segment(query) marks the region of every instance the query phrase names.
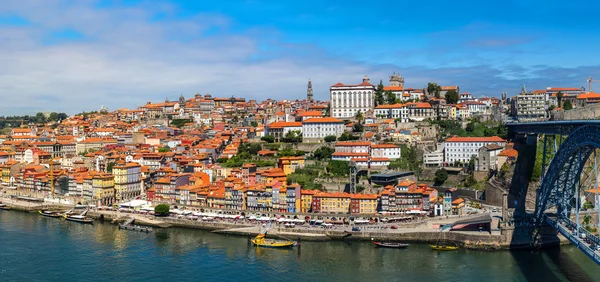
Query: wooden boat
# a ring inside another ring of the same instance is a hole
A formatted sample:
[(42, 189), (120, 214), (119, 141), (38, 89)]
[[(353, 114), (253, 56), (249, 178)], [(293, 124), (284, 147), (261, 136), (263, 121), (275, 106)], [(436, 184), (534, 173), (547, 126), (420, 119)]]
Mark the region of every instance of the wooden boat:
[(289, 241), (285, 241), (269, 240), (265, 239), (265, 235), (264, 234), (260, 234), (255, 237), (255, 238), (251, 240), (254, 245), (258, 247), (277, 248), (290, 248), (297, 244), (295, 243), (297, 242)]
[(40, 215), (47, 217), (55, 218), (59, 218), (63, 216), (62, 214), (58, 212), (48, 211), (38, 211)]
[(0, 204), (0, 210), (10, 210), (11, 208), (11, 207), (5, 204), (1, 203)]
[(82, 213), (83, 214), (77, 215), (71, 215), (66, 213), (64, 216), (64, 217), (66, 220), (75, 222), (89, 224), (93, 224), (93, 219), (89, 218), (88, 219), (85, 215), (87, 214), (87, 210)]
[(374, 242), (372, 243), (379, 247), (390, 248), (406, 248), (410, 245), (408, 244), (399, 243), (385, 242)]
[(437, 245), (429, 245), (433, 250), (442, 251), (453, 251), (458, 249), (460, 247), (456, 246), (439, 245), (435, 244)]

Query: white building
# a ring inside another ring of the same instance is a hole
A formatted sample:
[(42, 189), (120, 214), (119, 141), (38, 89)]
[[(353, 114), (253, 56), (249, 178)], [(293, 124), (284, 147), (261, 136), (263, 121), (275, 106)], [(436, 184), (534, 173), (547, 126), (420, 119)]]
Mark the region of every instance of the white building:
[(467, 101), (459, 104), (467, 107), (471, 116), (474, 115), (482, 115), (487, 113), (487, 107), (484, 103), (476, 101)]
[(291, 122), (279, 121), (268, 124), (265, 128), (265, 135), (269, 135), (275, 137), (276, 142), (280, 142), (282, 138), (284, 138), (287, 133), (291, 131), (299, 131), (301, 134), (303, 131), (303, 124), (300, 122)]
[(361, 84), (355, 85), (347, 85), (340, 83), (338, 83), (330, 87), (330, 108), (331, 116), (335, 118), (342, 118), (344, 119), (353, 118), (360, 110), (363, 114), (373, 109), (374, 105), (374, 100), (375, 86), (371, 84), (369, 78), (365, 75)]
[(438, 147), (439, 149), (435, 151), (431, 152), (424, 152), (423, 157), (423, 162), (425, 167), (441, 167), (443, 164), (444, 158), (444, 154), (443, 147), (444, 146), (440, 145)]
[(400, 122), (422, 121), (428, 118), (435, 118), (435, 112), (431, 104), (423, 102), (410, 102), (405, 104), (383, 105), (377, 106), (374, 111), (375, 116), (379, 118), (385, 118), (400, 119)]
[(547, 109), (550, 103), (548, 97), (547, 93), (521, 93), (513, 98), (513, 113), (519, 121), (536, 121), (545, 120), (547, 117)]
[(324, 137), (332, 135), (337, 137), (341, 136), (345, 129), (345, 125), (343, 121), (339, 119), (331, 117), (325, 118), (315, 118), (304, 120), (302, 123), (302, 130), (303, 142), (321, 142)]
[(446, 140), (444, 146), (444, 159), (447, 164), (453, 164), (458, 161), (464, 164), (468, 163), (472, 157), (477, 157), (481, 147), (491, 144), (495, 144), (504, 148), (507, 142), (498, 136), (494, 136), (492, 137), (452, 137)]
[(371, 145), (371, 157), (374, 158), (378, 158), (397, 159), (401, 157), (401, 152), (400, 147), (394, 144), (375, 144)]

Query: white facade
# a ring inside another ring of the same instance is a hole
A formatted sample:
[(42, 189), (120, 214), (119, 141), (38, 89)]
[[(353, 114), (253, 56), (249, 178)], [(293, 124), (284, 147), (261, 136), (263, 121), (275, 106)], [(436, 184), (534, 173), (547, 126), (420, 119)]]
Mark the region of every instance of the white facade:
[(401, 151), (399, 146), (392, 144), (375, 144), (371, 146), (371, 157), (374, 158), (378, 158), (397, 159), (401, 157)]
[(424, 166), (427, 167), (441, 167), (443, 164), (444, 158), (444, 154), (443, 150), (437, 150), (439, 151), (430, 152), (426, 152), (423, 154), (423, 158)]
[(354, 85), (345, 85), (341, 83), (336, 84), (330, 87), (330, 112), (332, 117), (339, 118), (353, 118), (359, 110), (363, 114), (373, 109), (374, 105), (374, 100), (375, 86), (371, 84), (366, 74), (362, 84)]
[(314, 119), (309, 119), (302, 122), (302, 130), (303, 142), (310, 142), (321, 141), (325, 137), (331, 135), (338, 137), (344, 132), (345, 126), (344, 122), (338, 119), (334, 118), (312, 118)]
[(496, 144), (504, 148), (507, 142), (499, 137), (495, 136), (493, 137), (452, 137), (446, 140), (444, 146), (444, 161), (448, 164), (453, 164), (458, 161), (464, 164), (469, 162), (472, 157), (477, 157), (481, 147), (491, 144)]

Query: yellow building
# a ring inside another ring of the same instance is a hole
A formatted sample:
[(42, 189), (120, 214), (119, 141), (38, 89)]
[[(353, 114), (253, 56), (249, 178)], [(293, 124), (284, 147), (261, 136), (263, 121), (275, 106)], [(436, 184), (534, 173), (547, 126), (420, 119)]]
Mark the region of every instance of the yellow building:
[(453, 120), (457, 119), (457, 111), (456, 106), (449, 106), (447, 110), (448, 116), (448, 118)]
[(2, 184), (7, 186), (11, 185), (10, 178), (11, 180), (11, 171), (13, 171), (18, 172), (19, 168), (20, 167), (18, 162), (16, 161), (10, 160), (0, 166), (1, 170), (1, 180)]
[(351, 213), (356, 214), (373, 214), (377, 213), (378, 199), (378, 194), (356, 194), (351, 196)]
[(132, 162), (128, 163), (119, 163), (112, 167), (112, 173), (114, 176), (114, 183), (116, 195), (117, 200), (131, 199), (141, 195), (142, 189), (141, 166), (140, 164)]
[(115, 203), (115, 195), (114, 176), (110, 174), (103, 173), (99, 173), (92, 177), (92, 183), (93, 199), (98, 201), (104, 205), (109, 205)]
[(313, 196), (313, 198), (318, 198), (320, 203), (319, 212), (324, 213), (332, 213), (345, 214), (349, 212), (350, 208), (351, 194), (345, 193), (318, 193)]
[(317, 191), (315, 190), (301, 190), (301, 207), (300, 211), (303, 213), (307, 213), (311, 210), (313, 198)]
[(297, 157), (291, 156), (293, 157), (285, 157), (279, 158), (278, 163), (278, 167), (282, 169), (286, 176), (294, 172), (295, 172), (296, 168), (304, 168), (305, 164), (305, 160), (304, 157), (300, 156), (295, 156)]

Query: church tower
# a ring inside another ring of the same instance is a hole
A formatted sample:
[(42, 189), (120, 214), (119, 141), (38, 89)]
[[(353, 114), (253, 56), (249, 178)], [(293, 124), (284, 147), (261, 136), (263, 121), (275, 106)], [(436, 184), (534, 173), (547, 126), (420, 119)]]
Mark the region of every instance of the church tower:
[(370, 85), (370, 80), (368, 76), (365, 74), (363, 79), (363, 83), (369, 83)]
[(307, 95), (307, 101), (313, 101), (313, 94), (312, 83), (310, 79), (308, 80)]
[(403, 89), (404, 83), (404, 78), (398, 74), (397, 74), (394, 72), (392, 76), (390, 76), (389, 82), (390, 86), (397, 87), (402, 87)]
[(179, 102), (180, 108), (184, 108), (185, 104), (185, 99), (183, 95), (181, 94), (179, 98)]

